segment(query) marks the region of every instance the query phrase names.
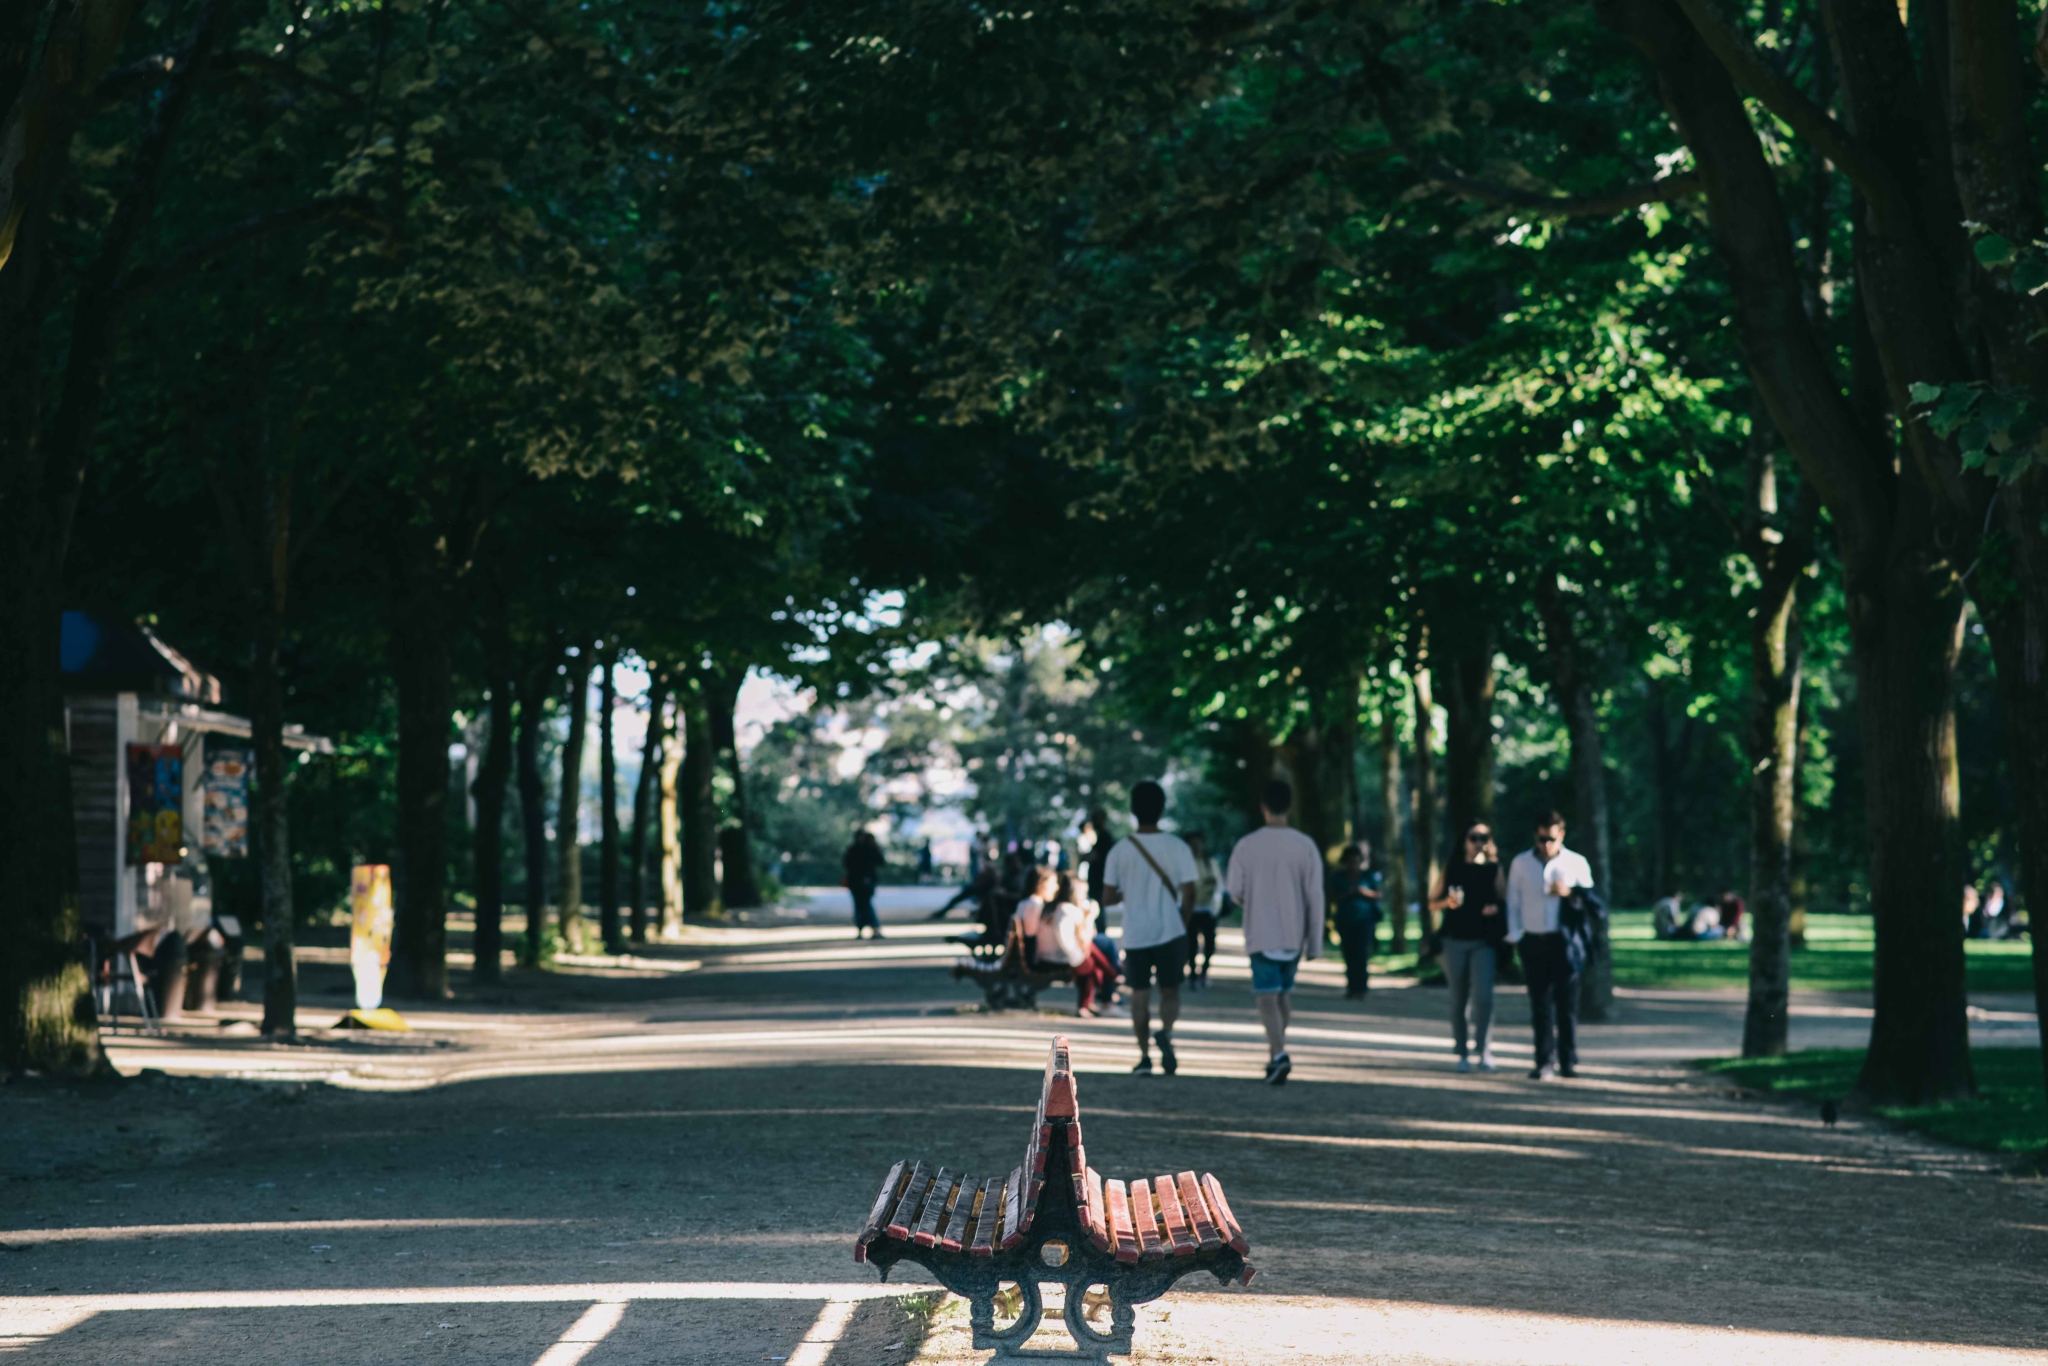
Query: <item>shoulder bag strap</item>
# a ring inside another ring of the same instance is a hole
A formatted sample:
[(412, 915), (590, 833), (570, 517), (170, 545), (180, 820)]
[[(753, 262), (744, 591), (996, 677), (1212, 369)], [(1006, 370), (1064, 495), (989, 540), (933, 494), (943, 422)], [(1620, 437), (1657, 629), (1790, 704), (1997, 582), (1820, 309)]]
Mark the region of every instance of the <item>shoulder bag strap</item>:
[(1133, 845), (1151, 868), (1158, 876), (1168, 891), (1171, 898), (1177, 902), (1181, 892), (1161, 866), (1136, 836), (1127, 836), (1127, 842)]

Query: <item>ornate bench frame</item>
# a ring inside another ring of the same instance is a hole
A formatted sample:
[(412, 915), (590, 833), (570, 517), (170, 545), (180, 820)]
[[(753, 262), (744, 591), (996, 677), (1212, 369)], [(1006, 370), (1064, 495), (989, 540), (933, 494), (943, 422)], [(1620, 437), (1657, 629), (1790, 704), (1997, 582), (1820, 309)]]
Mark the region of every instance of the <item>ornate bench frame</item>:
[[(1161, 1297), (1183, 1276), (1207, 1271), (1224, 1284), (1252, 1281), (1247, 1242), (1214, 1175), (1186, 1172), (1133, 1181), (1105, 1180), (1086, 1161), (1067, 1039), (1053, 1040), (1024, 1162), (1006, 1177), (977, 1178), (904, 1160), (892, 1166), (855, 1241), (855, 1260), (873, 1264), (885, 1279), (899, 1260), (923, 1264), (947, 1289), (969, 1300), (974, 1347), (1004, 1356), (1096, 1360), (1131, 1352), (1136, 1305)], [(1044, 1316), (1041, 1283), (1061, 1284), (1066, 1291), (1061, 1319), (1077, 1350), (1025, 1349)], [(995, 1300), (1003, 1283), (1015, 1283), (1022, 1297), (1020, 1318), (1006, 1329), (994, 1327)], [(1105, 1286), (1111, 1310), (1110, 1329), (1098, 1332), (1082, 1312), (1090, 1286)]]

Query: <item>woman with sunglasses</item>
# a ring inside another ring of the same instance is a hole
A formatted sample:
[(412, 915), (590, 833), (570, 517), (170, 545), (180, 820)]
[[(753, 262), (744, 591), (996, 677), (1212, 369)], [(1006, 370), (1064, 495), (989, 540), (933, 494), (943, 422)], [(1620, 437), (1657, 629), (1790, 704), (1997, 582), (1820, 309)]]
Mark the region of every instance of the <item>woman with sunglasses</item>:
[(1506, 936), (1503, 871), (1488, 824), (1479, 821), (1466, 830), (1458, 853), (1442, 874), (1428, 907), (1442, 916), (1443, 961), (1450, 990), (1451, 1019), (1459, 1073), (1471, 1072), (1475, 1050), (1480, 1071), (1495, 1070), (1490, 1045), (1497, 946)]

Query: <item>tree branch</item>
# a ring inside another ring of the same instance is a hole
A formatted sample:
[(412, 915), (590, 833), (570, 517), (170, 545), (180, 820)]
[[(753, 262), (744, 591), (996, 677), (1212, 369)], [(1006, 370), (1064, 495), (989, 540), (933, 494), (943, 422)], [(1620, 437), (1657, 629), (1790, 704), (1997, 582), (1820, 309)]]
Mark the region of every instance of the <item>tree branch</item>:
[(1854, 181), (1879, 213), (1896, 222), (1904, 222), (1912, 210), (1902, 188), (1877, 156), (1826, 110), (1812, 100), (1762, 56), (1754, 45), (1721, 15), (1713, 0), (1674, 0), (1723, 68), (1743, 87)]
[(186, 248), (164, 261), (126, 271), (115, 283), (111, 292), (115, 307), (124, 309), (177, 280), (206, 261), (273, 232), (334, 217), (356, 218), (383, 229), (383, 223), (375, 217), (373, 201), (361, 196), (346, 196), (319, 200), (266, 214), (252, 216)]
[(1431, 182), (1464, 198), (1535, 211), (1551, 217), (1610, 216), (1645, 204), (1669, 202), (1703, 193), (1703, 185), (1696, 173), (1688, 172), (1640, 185), (1624, 187), (1587, 196), (1554, 196), (1532, 191), (1520, 190), (1494, 182), (1464, 175), (1439, 158), (1432, 163), (1427, 173)]

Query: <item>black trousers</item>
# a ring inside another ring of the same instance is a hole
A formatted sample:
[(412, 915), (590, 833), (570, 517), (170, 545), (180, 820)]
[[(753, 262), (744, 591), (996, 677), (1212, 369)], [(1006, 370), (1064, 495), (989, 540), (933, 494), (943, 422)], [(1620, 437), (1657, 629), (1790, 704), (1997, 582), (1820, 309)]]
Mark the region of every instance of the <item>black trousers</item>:
[(1338, 930), (1342, 954), (1344, 960), (1348, 993), (1363, 994), (1369, 989), (1368, 963), (1374, 947), (1374, 933), (1376, 926), (1362, 921), (1338, 920)]
[(1530, 998), (1536, 1067), (1553, 1064), (1577, 1066), (1576, 1039), (1579, 976), (1570, 963), (1563, 933), (1525, 934), (1520, 943), (1520, 955)]

